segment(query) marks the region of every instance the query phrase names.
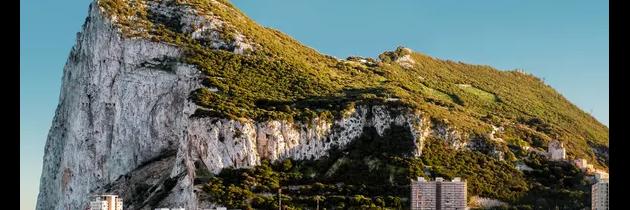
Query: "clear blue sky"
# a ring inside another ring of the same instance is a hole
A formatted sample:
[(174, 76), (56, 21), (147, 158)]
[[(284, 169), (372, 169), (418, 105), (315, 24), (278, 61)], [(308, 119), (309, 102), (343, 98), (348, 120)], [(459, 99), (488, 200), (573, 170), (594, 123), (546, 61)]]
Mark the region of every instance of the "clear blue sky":
[[(608, 121), (609, 32), (608, 1), (584, 0), (488, 0), (466, 1), (444, 0), (406, 0), (386, 1), (346, 0), (342, 1), (324, 0), (233, 0), (237, 7), (261, 24), (278, 29), (321, 52), (342, 58), (352, 55), (375, 57), (381, 52), (402, 45), (439, 58), (455, 60), (476, 64), (485, 64), (506, 70), (520, 68), (543, 78), (571, 101), (607, 125)], [(30, 210), (34, 209), (41, 171), (43, 152), (46, 138), (58, 100), (62, 70), (72, 46), (86, 16), (90, 0), (63, 1), (43, 0), (20, 0), (20, 119), (20, 197), (21, 210)]]

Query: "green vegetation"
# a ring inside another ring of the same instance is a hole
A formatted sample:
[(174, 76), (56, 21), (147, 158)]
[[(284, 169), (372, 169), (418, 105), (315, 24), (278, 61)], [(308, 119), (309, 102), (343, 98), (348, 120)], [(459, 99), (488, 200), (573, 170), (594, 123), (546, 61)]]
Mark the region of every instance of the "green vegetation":
[[(363, 135), (342, 149), (333, 148), (328, 156), (315, 160), (297, 160), (288, 159), (274, 163), (265, 161), (260, 165), (250, 169), (225, 169), (216, 176), (209, 175), (197, 176), (203, 189), (210, 201), (224, 205), (230, 208), (255, 209), (267, 209), (278, 208), (278, 189), (282, 189), (283, 198), (282, 202), (286, 209), (302, 209), (311, 208), (316, 205), (316, 199), (320, 198), (320, 208), (334, 208), (363, 209), (372, 207), (399, 208), (408, 208), (410, 180), (420, 176), (428, 178), (441, 177), (449, 179), (460, 176), (468, 181), (468, 196), (476, 195), (500, 199), (520, 209), (552, 209), (556, 206), (566, 209), (580, 209), (589, 203), (589, 186), (584, 176), (578, 169), (567, 163), (551, 162), (533, 154), (524, 159), (535, 171), (524, 173), (515, 169), (511, 162), (500, 161), (476, 151), (452, 149), (443, 142), (435, 139), (429, 140), (420, 158), (412, 156), (413, 140), (407, 128), (394, 126), (382, 136), (377, 135), (374, 128), (365, 128)], [(202, 167), (197, 174), (203, 174)]]
[(555, 162), (546, 160), (546, 158), (532, 154), (524, 162), (535, 170), (524, 173), (528, 177), (529, 189), (528, 193), (518, 203), (522, 205), (528, 205), (534, 207), (534, 209), (582, 209), (590, 207), (590, 188), (591, 184), (580, 170), (571, 164), (564, 162)]
[[(99, 4), (111, 15), (115, 15), (124, 34), (131, 37), (139, 36), (180, 46), (188, 53), (181, 61), (198, 66), (208, 77), (203, 84), (220, 90), (214, 93), (203, 88), (191, 94), (193, 100), (207, 109), (197, 111), (197, 116), (210, 116), (235, 118), (305, 120), (315, 117), (333, 118), (340, 117), (345, 109), (356, 104), (384, 104), (387, 98), (398, 98), (397, 104), (426, 113), (430, 117), (449, 121), (451, 125), (464, 132), (481, 135), (490, 131), (490, 123), (482, 119), (490, 114), (509, 127), (524, 126), (528, 129), (514, 128), (506, 130), (533, 130), (543, 140), (555, 138), (565, 142), (571, 156), (584, 157), (602, 167), (607, 168), (605, 161), (597, 161), (590, 145), (597, 147), (605, 146), (608, 139), (608, 128), (604, 126), (569, 102), (557, 92), (537, 78), (518, 71), (498, 71), (488, 66), (474, 65), (437, 59), (401, 48), (391, 52), (386, 52), (379, 56), (380, 62), (370, 58), (374, 64), (362, 64), (355, 58), (343, 61), (324, 55), (299, 43), (281, 32), (258, 25), (226, 1), (200, 0), (177, 0), (172, 3), (194, 8), (200, 15), (216, 18), (225, 22), (220, 31), (225, 41), (233, 41), (235, 34), (242, 34), (248, 43), (252, 43), (254, 50), (240, 55), (221, 50), (211, 50), (201, 41), (191, 39), (190, 34), (181, 33), (177, 24), (153, 14), (145, 4), (153, 0), (124, 1), (120, 0), (100, 0)], [(415, 61), (413, 68), (402, 68), (395, 60), (407, 54)], [(530, 134), (508, 134), (513, 137), (526, 141)], [(513, 126), (506, 122), (519, 122)], [(536, 144), (532, 146), (542, 147), (546, 145)]]
[[(413, 139), (408, 128), (392, 125), (392, 129), (387, 129), (382, 137), (377, 134), (375, 128), (365, 128), (363, 135), (342, 149), (333, 148), (327, 157), (316, 160), (302, 160), (298, 161), (289, 159), (272, 163), (265, 161), (260, 165), (250, 169), (225, 169), (216, 176), (198, 176), (199, 182), (210, 201), (224, 205), (230, 208), (254, 209), (267, 209), (278, 208), (278, 188), (282, 189), (283, 198), (282, 203), (285, 209), (300, 209), (311, 208), (316, 205), (316, 199), (320, 199), (320, 207), (330, 209), (334, 208), (361, 209), (383, 207), (390, 209), (396, 209), (408, 206), (409, 182), (411, 175), (408, 169), (412, 159)], [(197, 174), (204, 174), (204, 168), (200, 167)]]
[[(429, 140), (423, 150), (423, 156), (411, 166), (416, 175), (427, 177), (443, 177), (449, 179), (456, 177), (462, 177), (468, 181), (468, 190), (470, 195), (478, 195), (484, 197), (496, 198), (508, 202), (513, 203), (517, 201), (527, 192), (528, 188), (525, 176), (508, 162), (500, 161), (476, 151), (463, 150), (457, 151), (446, 145), (443, 141), (435, 140)], [(423, 174), (426, 165), (430, 174)]]
[(470, 86), (472, 85), (462, 84), (458, 84), (458, 86), (462, 89), (467, 92), (475, 95), (481, 99), (486, 101), (489, 102), (494, 102), (498, 101), (498, 98), (493, 94), (477, 88)]
[[(349, 154), (334, 151), (323, 160), (295, 161), (278, 168), (272, 164), (264, 164), (253, 169), (227, 169), (214, 178), (207, 172), (203, 176), (210, 198), (222, 200), (227, 206), (243, 208), (272, 208), (277, 198), (264, 193), (274, 193), (278, 187), (290, 185), (306, 185), (306, 189), (282, 198), (284, 203), (294, 208), (312, 205), (316, 195), (322, 195), (321, 205), (330, 207), (365, 208), (372, 206), (400, 207), (406, 197), (408, 180), (415, 176), (460, 176), (468, 179), (471, 194), (501, 199), (516, 204), (550, 207), (557, 204), (548, 199), (555, 198), (566, 206), (577, 207), (570, 199), (579, 200), (585, 197), (579, 177), (572, 168), (542, 161), (532, 163), (538, 171), (552, 170), (557, 176), (546, 178), (543, 172), (523, 174), (515, 170), (511, 161), (515, 158), (537, 160), (518, 148), (527, 145), (544, 150), (550, 140), (557, 139), (565, 143), (569, 157), (582, 157), (602, 168), (608, 168), (608, 159), (595, 156), (592, 147), (605, 150), (608, 140), (608, 128), (572, 104), (557, 92), (534, 76), (518, 71), (499, 71), (489, 66), (473, 65), (438, 59), (401, 48), (380, 55), (379, 60), (371, 59), (366, 64), (353, 57), (343, 60), (321, 54), (278, 31), (258, 25), (225, 0), (175, 0), (172, 4), (194, 8), (199, 15), (225, 22), (219, 29), (220, 37), (229, 44), (235, 40), (237, 34), (241, 34), (255, 48), (240, 54), (232, 53), (232, 48), (213, 49), (203, 40), (194, 40), (189, 34), (183, 33), (178, 22), (153, 13), (145, 4), (151, 0), (99, 0), (99, 4), (109, 16), (115, 17), (125, 37), (146, 39), (179, 46), (186, 54), (181, 58), (164, 60), (169, 63), (180, 62), (195, 65), (204, 73), (203, 87), (191, 93), (190, 99), (202, 107), (194, 115), (198, 117), (245, 118), (260, 120), (278, 119), (304, 121), (317, 117), (328, 120), (342, 117), (345, 111), (362, 104), (381, 104), (421, 112), (432, 120), (447, 124), (469, 137), (484, 136), (491, 131), (491, 125), (505, 127), (504, 132), (495, 134), (510, 144), (510, 149), (500, 145), (492, 145), (506, 154), (506, 161), (499, 161), (482, 151), (453, 151), (438, 141), (427, 143), (422, 158), (407, 157), (406, 150), (414, 147), (400, 142), (409, 137), (390, 137), (388, 141), (359, 141), (342, 150)], [(412, 67), (403, 67), (396, 61), (403, 56), (409, 56), (414, 61)], [(553, 180), (559, 180), (572, 176), (570, 184), (552, 185)], [(536, 193), (550, 198), (542, 201), (533, 198)], [(170, 65), (150, 64), (154, 68), (168, 69)], [(379, 148), (366, 145), (360, 142), (378, 142)]]

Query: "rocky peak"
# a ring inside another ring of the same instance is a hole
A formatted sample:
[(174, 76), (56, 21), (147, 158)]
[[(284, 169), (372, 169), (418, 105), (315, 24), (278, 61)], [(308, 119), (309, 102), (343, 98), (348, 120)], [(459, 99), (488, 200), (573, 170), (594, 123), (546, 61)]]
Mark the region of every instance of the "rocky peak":
[[(157, 0), (98, 0), (97, 3), (104, 14), (108, 15), (112, 22), (125, 36), (149, 39), (156, 41), (175, 41), (176, 45), (178, 40), (168, 40), (174, 38), (174, 34), (179, 34), (181, 39), (189, 39), (197, 41), (203, 46), (212, 49), (219, 49), (241, 54), (247, 50), (253, 50), (252, 43), (244, 36), (232, 25), (226, 22), (211, 11), (218, 10), (231, 10), (232, 8), (219, 1), (212, 0), (208, 1)], [(203, 4), (207, 7), (196, 7), (195, 4)]]
[[(458, 154), (468, 151), (484, 150), (486, 155), (498, 160), (496, 165), (511, 166), (502, 156), (514, 153), (504, 145), (517, 138), (542, 148), (541, 140), (552, 134), (585, 142), (582, 133), (587, 133), (593, 148), (597, 148), (598, 153), (607, 154), (607, 146), (601, 146), (607, 131), (574, 109), (562, 97), (541, 97), (556, 93), (528, 77), (524, 78), (485, 67), (432, 59), (402, 47), (380, 55), (381, 62), (368, 58), (349, 58), (350, 63), (327, 56), (303, 45), (278, 31), (265, 28), (256, 24), (224, 0), (98, 0), (91, 4), (87, 19), (64, 68), (59, 104), (47, 139), (41, 183), (37, 206), (38, 210), (86, 209), (90, 194), (117, 193), (124, 199), (126, 209), (149, 209), (166, 206), (182, 206), (188, 209), (207, 208), (215, 206), (203, 197), (195, 182), (199, 168), (216, 174), (226, 168), (248, 168), (259, 164), (264, 160), (315, 160), (326, 156), (332, 148), (341, 148), (358, 139), (366, 130), (375, 130), (374, 135), (384, 136), (391, 127), (401, 127), (412, 138), (405, 145), (412, 146), (412, 158), (422, 157), (428, 139), (437, 139)], [(534, 115), (542, 119), (509, 124), (499, 130), (480, 117), (489, 113), (505, 121)], [(574, 124), (539, 115), (547, 112), (563, 116)], [(566, 148), (587, 157), (591, 148), (571, 147)], [(472, 88), (458, 88), (457, 84), (473, 84)], [(370, 160), (372, 167), (379, 161)], [(556, 129), (562, 125), (569, 129)]]

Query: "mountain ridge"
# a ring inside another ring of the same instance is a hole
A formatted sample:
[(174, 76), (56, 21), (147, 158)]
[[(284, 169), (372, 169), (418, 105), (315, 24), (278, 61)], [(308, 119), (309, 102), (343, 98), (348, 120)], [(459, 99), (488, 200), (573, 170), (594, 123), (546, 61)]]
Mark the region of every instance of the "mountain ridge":
[[(579, 136), (569, 135), (573, 138), (584, 136), (588, 136), (586, 141), (601, 145), (603, 142), (607, 142), (607, 136), (601, 135), (601, 132), (608, 129), (592, 117), (569, 102), (564, 97), (547, 85), (542, 83), (540, 79), (529, 74), (525, 74), (519, 71), (512, 71), (502, 72), (490, 67), (486, 65), (472, 65), (446, 60), (441, 60), (422, 54), (412, 54), (411, 51), (400, 48), (396, 51), (383, 53), (379, 57), (380, 61), (377, 64), (380, 68), (375, 70), (360, 64), (341, 61), (333, 60), (332, 56), (320, 54), (314, 49), (305, 46), (278, 31), (272, 29), (266, 32), (267, 28), (259, 26), (253, 21), (248, 18), (241, 12), (226, 1), (180, 1), (186, 5), (190, 5), (199, 10), (201, 14), (211, 14), (210, 16), (214, 17), (218, 16), (218, 19), (224, 21), (223, 27), (229, 29), (217, 29), (219, 34), (223, 33), (228, 34), (223, 37), (238, 34), (234, 37), (243, 37), (250, 40), (255, 45), (262, 43), (269, 46), (262, 46), (255, 50), (254, 54), (259, 52), (265, 56), (273, 57), (278, 56), (286, 59), (280, 62), (290, 63), (288, 67), (280, 66), (270, 66), (276, 71), (279, 69), (287, 69), (283, 73), (288, 74), (295, 71), (304, 71), (303, 68), (296, 68), (291, 65), (301, 65), (307, 69), (313, 69), (303, 73), (322, 75), (313, 77), (314, 82), (303, 82), (315, 86), (322, 85), (318, 89), (333, 89), (331, 90), (317, 92), (304, 87), (296, 86), (288, 86), (295, 87), (299, 90), (305, 89), (306, 92), (297, 93), (297, 96), (287, 93), (279, 93), (286, 95), (278, 97), (282, 100), (286, 100), (294, 102), (299, 97), (308, 97), (313, 94), (317, 97), (334, 95), (339, 94), (339, 89), (344, 89), (381, 88), (386, 90), (374, 93), (384, 95), (395, 95), (405, 101), (404, 95), (410, 95), (401, 91), (405, 91), (423, 89), (424, 87), (415, 87), (411, 84), (399, 80), (410, 79), (415, 83), (425, 84), (420, 80), (416, 80), (417, 76), (395, 68), (404, 67), (395, 64), (400, 64), (397, 59), (404, 58), (408, 54), (413, 57), (412, 61), (416, 59), (421, 71), (426, 70), (424, 66), (439, 65), (438, 68), (442, 68), (446, 67), (447, 72), (442, 72), (433, 70), (433, 74), (437, 75), (441, 74), (456, 73), (453, 78), (448, 78), (451, 84), (439, 84), (442, 86), (452, 86), (453, 84), (476, 83), (475, 86), (484, 86), (482, 90), (477, 87), (467, 88), (462, 88), (462, 90), (477, 96), (484, 93), (491, 95), (497, 93), (490, 93), (486, 90), (501, 89), (505, 89), (505, 86), (512, 86), (517, 87), (523, 84), (533, 84), (528, 87), (513, 89), (509, 92), (506, 91), (501, 95), (496, 96), (497, 100), (502, 100), (502, 98), (507, 98), (512, 94), (524, 91), (536, 94), (534, 95), (515, 98), (519, 101), (501, 101), (506, 105), (508, 109), (515, 109), (516, 116), (499, 116), (505, 118), (526, 118), (521, 121), (526, 121), (535, 118), (540, 118), (540, 115), (551, 115), (542, 120), (552, 124), (565, 126), (577, 123), (567, 122), (573, 120), (579, 120), (585, 124), (589, 124), (598, 129), (598, 134), (592, 132), (579, 134)], [(189, 62), (202, 67), (202, 69), (212, 69), (207, 66), (204, 67), (204, 62), (210, 59), (194, 57), (205, 53), (203, 49), (198, 51), (198, 48), (193, 50), (192, 58)], [(462, 104), (460, 95), (466, 94), (459, 90), (453, 90), (450, 87), (446, 94), (451, 96), (451, 100), (442, 100), (442, 102), (453, 102)], [(504, 83), (499, 86), (483, 81), (493, 77), (500, 77), (505, 79)], [(530, 111), (517, 108), (520, 106), (529, 103), (543, 103), (531, 108), (541, 110)], [(392, 76), (375, 80), (366, 78), (366, 77), (381, 76), (380, 74), (391, 72)], [(403, 83), (401, 84), (395, 84), (394, 87), (382, 85), (378, 83), (388, 82), (394, 79), (400, 79), (394, 82)], [(301, 72), (296, 75), (292, 83), (299, 82), (301, 83), (300, 79), (308, 78), (309, 75), (303, 76)], [(481, 106), (466, 107), (466, 109), (484, 109), (488, 110), (497, 108), (493, 107), (482, 107), (486, 105), (481, 103)], [(568, 116), (571, 114), (562, 113), (561, 109), (565, 109), (577, 112), (577, 116)], [(483, 77), (476, 76), (473, 80), (465, 77), (475, 76), (474, 74), (470, 74), (462, 71), (470, 71), (476, 74), (482, 74)], [(445, 95), (440, 94), (440, 90), (436, 91), (429, 90), (428, 92), (434, 93), (438, 98)], [(408, 74), (407, 78), (401, 79), (394, 74)], [(250, 114), (244, 114), (235, 117), (257, 117)], [(229, 107), (231, 111), (223, 110), (219, 112), (236, 112), (233, 107)], [(540, 97), (550, 97), (554, 100), (540, 100)], [(570, 132), (580, 132), (577, 130), (590, 130), (583, 127)], [(237, 63), (242, 62), (247, 59), (237, 58)], [(563, 108), (555, 107), (552, 103), (560, 104)], [(266, 93), (278, 93), (278, 90), (271, 90)], [(211, 84), (220, 83), (216, 81), (206, 81)], [(249, 84), (240, 83), (235, 86), (245, 86)], [(427, 75), (439, 80), (441, 79), (433, 75)], [(589, 153), (586, 151), (581, 151), (583, 156)], [(340, 82), (329, 81), (339, 78)], [(234, 40), (237, 46), (242, 42)], [(330, 66), (335, 66), (332, 68), (328, 68), (321, 63)], [(265, 62), (266, 58), (255, 61)], [(382, 69), (391, 70), (388, 72), (382, 72)], [(168, 35), (164, 41), (169, 43)], [(256, 105), (250, 105), (251, 106), (244, 109), (250, 109)], [(203, 102), (198, 98), (198, 102), (203, 105)], [(484, 130), (489, 132), (489, 125)], [(210, 93), (204, 93), (203, 95), (213, 95)], [(256, 78), (255, 76), (251, 76), (247, 79)], [(273, 41), (281, 39), (280, 43)], [(474, 100), (470, 100), (474, 103), (480, 103)], [(489, 111), (485, 111), (479, 114), (485, 114)], [(369, 82), (355, 82), (356, 80)], [(413, 72), (421, 75), (422, 72)], [(216, 84), (219, 85), (225, 87), (225, 84)], [(251, 100), (260, 100), (255, 97)], [(292, 62), (291, 58), (296, 60), (296, 62)], [(267, 95), (265, 99), (272, 98)], [(583, 143), (580, 147), (587, 146)], [(458, 65), (466, 65), (463, 68)], [(419, 97), (413, 95), (414, 99)], [(226, 71), (224, 68), (219, 71)], [(287, 75), (280, 75), (286, 78)], [(573, 144), (568, 147), (575, 147)], [(244, 32), (239, 34), (239, 30)], [(521, 84), (516, 82), (518, 79)], [(418, 104), (409, 103), (417, 106)], [(547, 135), (556, 135), (552, 134), (547, 133)], [(232, 56), (226, 56), (232, 59)], [(342, 84), (351, 84), (349, 85), (340, 85)], [(557, 122), (548, 122), (553, 120)], [(557, 128), (559, 131), (563, 128)], [(563, 141), (569, 141), (567, 138)], [(367, 73), (361, 72), (362, 71), (367, 71)], [(158, 31), (162, 30), (158, 27)], [(344, 97), (348, 97), (347, 93)], [(358, 72), (354, 69), (359, 69)], [(519, 115), (520, 112), (524, 113)]]
[[(524, 161), (539, 167), (554, 165), (525, 152), (529, 146), (543, 151), (551, 140), (564, 141), (570, 158), (585, 158), (601, 169), (607, 170), (608, 128), (578, 108), (538, 78), (518, 71), (499, 71), (491, 67), (437, 59), (402, 47), (381, 54), (377, 59), (353, 57), (343, 60), (322, 54), (278, 31), (259, 26), (227, 1), (209, 0), (99, 0), (91, 5), (90, 14), (64, 69), (64, 82), (60, 102), (47, 142), (38, 209), (80, 208), (86, 204), (83, 194), (112, 191), (121, 194), (133, 210), (179, 204), (190, 208), (211, 205), (204, 198), (203, 184), (196, 183), (200, 166), (224, 180), (233, 178), (221, 172), (232, 167), (258, 169), (266, 161), (293, 160), (296, 165), (308, 168), (310, 164), (327, 164), (320, 161), (348, 161), (362, 167), (362, 160), (334, 153), (346, 145), (359, 145), (357, 151), (380, 151), (361, 141), (372, 141), (377, 145), (399, 137), (390, 133), (390, 129), (409, 133), (402, 145), (413, 145), (409, 150), (389, 156), (374, 156), (369, 160), (397, 170), (382, 172), (396, 178), (391, 187), (403, 186), (405, 176), (455, 175), (464, 174), (471, 179), (471, 191), (476, 194), (508, 200), (515, 205), (527, 201), (528, 189), (538, 189), (532, 183), (542, 182), (534, 175), (516, 171), (515, 165)], [(507, 171), (510, 175), (473, 169), (474, 173), (459, 166), (458, 158), (486, 162), (495, 168)], [(491, 189), (509, 183), (515, 185), (514, 190), (493, 193)], [(449, 167), (425, 173), (417, 168), (442, 164)], [(141, 180), (131, 177), (163, 170), (157, 177)], [(98, 169), (84, 175), (89, 167)], [(396, 196), (405, 195), (404, 191), (397, 191)], [(309, 180), (296, 179), (291, 182), (304, 182)], [(332, 177), (339, 182), (344, 177)], [(514, 183), (507, 181), (516, 176)], [(447, 154), (438, 150), (452, 151)]]

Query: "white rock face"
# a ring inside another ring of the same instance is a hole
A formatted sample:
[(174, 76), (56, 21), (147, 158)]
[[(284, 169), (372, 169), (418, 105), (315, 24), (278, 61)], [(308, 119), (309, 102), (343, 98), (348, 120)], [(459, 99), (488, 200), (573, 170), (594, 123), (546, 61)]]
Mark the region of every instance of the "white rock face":
[(412, 68), (415, 63), (416, 63), (414, 59), (412, 58), (410, 54), (406, 55), (405, 55), (397, 59), (396, 62), (400, 64), (402, 66), (406, 68)]
[(503, 139), (495, 136), (495, 135), (498, 131), (499, 133), (503, 131), (505, 129), (502, 127), (497, 127), (493, 125), (492, 126), (492, 130), (490, 134), (489, 135), (489, 139), (494, 141), (502, 143), (506, 143)]
[[(249, 167), (260, 163), (261, 159), (277, 160), (286, 158), (303, 159), (322, 157), (332, 146), (343, 146), (359, 136), (365, 127), (375, 126), (380, 136), (390, 125), (406, 126), (410, 129), (415, 140), (415, 156), (420, 154), (424, 138), (431, 133), (437, 132), (450, 138), (452, 132), (448, 130), (432, 131), (420, 114), (402, 110), (395, 110), (382, 106), (361, 106), (351, 111), (343, 119), (331, 122), (314, 119), (309, 125), (282, 121), (257, 122), (250, 120), (243, 121), (209, 118), (190, 118), (198, 106), (187, 99), (190, 93), (201, 86), (201, 74), (195, 67), (166, 59), (180, 56), (180, 50), (173, 46), (141, 39), (122, 38), (119, 32), (93, 2), (90, 8), (89, 16), (64, 68), (63, 81), (59, 102), (47, 141), (37, 210), (64, 210), (87, 209), (89, 195), (100, 193), (116, 193), (123, 197), (126, 209), (150, 209), (160, 206), (181, 206), (191, 210), (201, 206), (193, 187), (195, 163), (200, 161), (214, 173), (226, 167)], [(165, 62), (169, 65), (154, 65)]]
[(444, 124), (436, 124), (432, 130), (427, 134), (433, 135), (440, 139), (442, 139), (447, 142), (449, 146), (457, 150), (464, 149), (470, 147), (471, 147), (467, 141), (463, 138), (462, 139), (462, 134), (459, 132), (454, 128)]
[[(354, 110), (349, 117), (331, 123), (315, 119), (309, 124), (294, 123), (283, 121), (256, 122), (252, 121), (242, 122), (233, 120), (209, 118), (197, 118), (190, 121), (188, 130), (190, 140), (189, 145), (192, 149), (192, 157), (199, 157), (212, 172), (219, 172), (222, 168), (231, 167), (247, 167), (259, 164), (262, 159), (281, 160), (286, 158), (301, 159), (316, 159), (326, 155), (328, 150), (333, 146), (343, 146), (361, 135), (364, 127), (375, 127), (380, 135), (393, 124), (399, 126), (410, 127), (417, 142), (421, 142), (424, 136), (421, 132), (422, 120), (419, 116), (407, 113), (392, 118), (390, 111), (381, 106), (367, 107), (363, 106)], [(421, 151), (419, 144), (414, 154), (419, 155)], [(369, 112), (372, 116), (368, 117)]]
[(516, 169), (522, 171), (531, 171), (535, 170), (524, 163), (520, 162), (516, 164)]
[[(199, 71), (187, 65), (177, 64), (168, 69), (155, 69), (148, 67), (143, 67), (146, 62), (165, 57), (177, 57), (180, 53), (177, 48), (140, 39), (123, 39), (109, 21), (103, 17), (98, 7), (93, 3), (90, 7), (88, 18), (64, 69), (63, 82), (56, 114), (50, 130), (45, 150), (44, 163), (37, 209), (45, 210), (56, 209), (86, 209), (88, 196), (92, 193), (100, 191), (96, 188), (109, 183), (135, 169), (140, 165), (166, 151), (178, 151), (180, 146), (186, 139), (182, 130), (186, 129), (187, 116), (195, 110), (187, 101), (188, 93), (198, 87)], [(185, 169), (174, 167), (172, 173), (177, 174)], [(183, 193), (184, 197), (193, 195)]]
[(495, 199), (482, 197), (476, 196), (472, 196), (471, 198), (471, 202), (472, 206), (474, 206), (478, 208), (492, 208), (504, 206), (505, 207), (509, 206), (509, 204), (505, 202)]

